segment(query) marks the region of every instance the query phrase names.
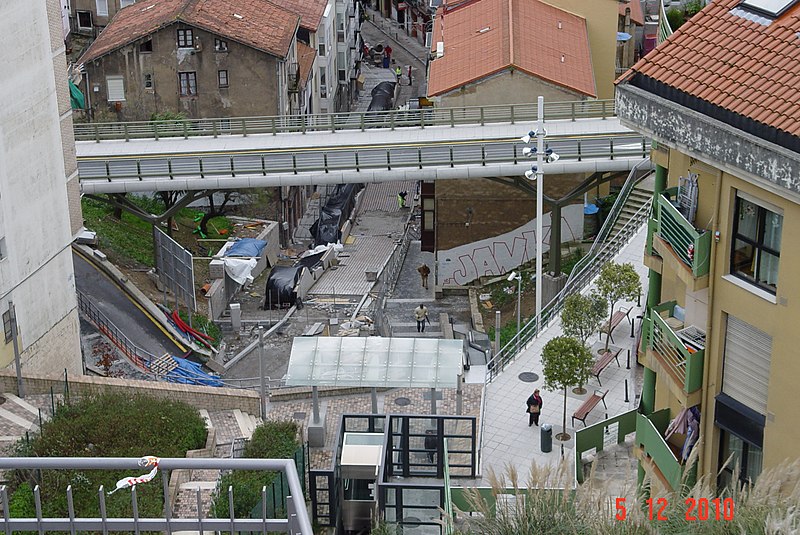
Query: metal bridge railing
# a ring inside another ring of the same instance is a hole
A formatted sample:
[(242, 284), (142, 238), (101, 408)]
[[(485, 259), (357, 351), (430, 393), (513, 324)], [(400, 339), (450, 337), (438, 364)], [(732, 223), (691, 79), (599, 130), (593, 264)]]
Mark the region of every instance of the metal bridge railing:
[[(129, 491), (133, 518), (116, 518), (107, 516), (106, 490), (102, 485), (97, 489), (98, 517), (77, 517), (73, 503), (73, 485), (68, 485), (65, 490), (66, 494), (67, 515), (56, 518), (43, 517), (40, 487), (34, 487), (35, 516), (27, 518), (11, 518), (9, 512), (9, 488), (0, 486), (0, 500), (6, 517), (0, 520), (0, 529), (8, 535), (23, 531), (43, 533), (65, 532), (74, 534), (78, 532), (136, 532), (155, 531), (169, 533), (180, 531), (203, 532), (207, 531), (228, 532), (277, 532), (304, 535), (313, 535), (300, 479), (293, 459), (230, 459), (208, 458), (160, 458), (157, 467), (161, 471), (164, 500), (164, 511), (171, 511), (169, 487), (169, 471), (178, 469), (199, 470), (261, 470), (281, 473), (287, 482), (289, 493), (284, 499), (281, 518), (269, 518), (265, 514), (255, 518), (238, 518), (233, 514), (236, 497), (231, 486), (226, 491), (230, 515), (226, 518), (202, 518), (202, 507), (198, 507), (195, 518), (175, 518), (170, 514), (157, 518), (143, 518), (139, 516), (136, 485)], [(115, 470), (126, 469), (138, 474), (143, 469), (140, 458), (60, 457), (2, 457), (0, 461), (0, 470)], [(262, 499), (267, 503), (267, 487), (262, 487)], [(201, 489), (196, 490), (197, 504), (201, 503)]]
[[(519, 144), (508, 143), (500, 144), (476, 143), (449, 147), (432, 146), (348, 149), (308, 152), (300, 154), (293, 151), (275, 151), (233, 156), (208, 156), (204, 155), (171, 157), (88, 160), (80, 168), (81, 182), (91, 181), (136, 180), (140, 181), (188, 178), (210, 179), (224, 177), (268, 176), (307, 173), (326, 173), (348, 171), (363, 171), (465, 166), (484, 166), (492, 164), (517, 164), (529, 161), (522, 154)], [(558, 150), (562, 161), (573, 161), (628, 158), (644, 158), (649, 154), (650, 142), (643, 136), (618, 134), (598, 137), (590, 140), (575, 140), (573, 145)], [(553, 136), (551, 143), (558, 141), (558, 137)]]
[[(416, 110), (399, 110), (283, 116), (242, 117), (99, 123), (74, 123), (74, 132), (76, 141), (90, 141), (175, 138), (185, 138), (203, 136), (215, 137), (232, 135), (241, 136), (256, 134), (269, 134), (319, 132), (334, 132), (344, 130), (364, 130), (374, 128), (386, 128), (446, 126), (477, 124), (532, 122), (537, 119), (537, 103), (521, 104), (443, 108), (427, 108)], [(570, 120), (614, 117), (616, 112), (614, 100), (587, 100), (566, 102), (545, 102), (545, 120)]]
[(652, 199), (648, 200), (626, 223), (622, 228), (612, 235), (612, 230), (632, 189), (645, 175), (640, 175), (640, 168), (649, 163), (649, 159), (640, 163), (632, 170), (611, 211), (588, 253), (574, 267), (564, 287), (559, 294), (543, 307), (541, 324), (537, 326), (535, 318), (527, 323), (489, 361), (485, 380), (487, 384), (491, 382), (524, 350), (528, 343), (538, 336), (559, 315), (566, 297), (585, 288), (599, 272), (602, 265), (613, 258), (621, 248), (635, 236), (636, 232), (647, 219), (650, 213)]

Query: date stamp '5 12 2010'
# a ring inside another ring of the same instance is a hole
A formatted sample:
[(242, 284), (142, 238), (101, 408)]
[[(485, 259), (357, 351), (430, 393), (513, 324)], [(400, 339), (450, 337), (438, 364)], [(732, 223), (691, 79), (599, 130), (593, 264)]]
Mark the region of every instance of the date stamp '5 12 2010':
[[(721, 499), (717, 498), (710, 500), (706, 498), (688, 498), (684, 501), (685, 507), (685, 521), (706, 521), (710, 520), (721, 521), (732, 521), (734, 517), (734, 500), (730, 498)], [(666, 521), (667, 517), (665, 511), (669, 505), (668, 499), (664, 498), (655, 499), (650, 498), (646, 500), (648, 520)], [(618, 521), (623, 521), (627, 518), (626, 499), (618, 496), (615, 501), (616, 513), (614, 518)]]

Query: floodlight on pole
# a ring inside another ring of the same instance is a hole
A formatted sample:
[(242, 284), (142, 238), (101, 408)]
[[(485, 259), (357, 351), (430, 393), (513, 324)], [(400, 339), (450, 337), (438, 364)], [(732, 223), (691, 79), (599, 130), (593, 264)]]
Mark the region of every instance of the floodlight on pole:
[(538, 177), (537, 173), (538, 171), (538, 167), (534, 165), (535, 166), (532, 166), (530, 170), (526, 171), (524, 175), (528, 180), (536, 180)]
[(529, 133), (521, 137), (522, 142), (526, 144), (530, 143), (531, 139), (536, 136), (536, 132), (532, 131), (529, 131)]

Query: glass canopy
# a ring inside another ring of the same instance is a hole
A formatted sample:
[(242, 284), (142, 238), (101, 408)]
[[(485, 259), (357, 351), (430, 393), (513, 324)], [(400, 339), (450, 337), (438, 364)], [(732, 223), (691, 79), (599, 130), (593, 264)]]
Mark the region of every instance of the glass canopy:
[(463, 344), (460, 340), (369, 337), (294, 337), (286, 381), (287, 386), (405, 387), (452, 388), (457, 387), (457, 375), (461, 372)]

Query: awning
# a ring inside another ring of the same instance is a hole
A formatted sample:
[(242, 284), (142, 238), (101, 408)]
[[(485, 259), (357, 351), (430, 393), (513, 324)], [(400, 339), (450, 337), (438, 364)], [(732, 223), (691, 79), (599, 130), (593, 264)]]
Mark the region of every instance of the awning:
[(632, 37), (631, 34), (624, 32), (617, 32), (617, 41), (620, 42), (628, 41)]
[(70, 80), (68, 80), (68, 84), (70, 92), (71, 108), (74, 109), (85, 109), (85, 98), (83, 94), (77, 86)]

